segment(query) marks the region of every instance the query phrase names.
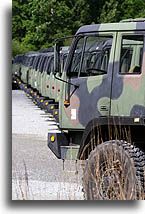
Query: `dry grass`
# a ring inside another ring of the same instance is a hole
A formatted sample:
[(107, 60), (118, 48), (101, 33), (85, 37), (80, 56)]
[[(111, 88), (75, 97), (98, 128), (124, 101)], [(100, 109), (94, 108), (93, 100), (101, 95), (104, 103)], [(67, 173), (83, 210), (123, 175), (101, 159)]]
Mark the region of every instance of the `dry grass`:
[[(112, 146), (108, 145), (102, 146), (105, 138), (99, 126), (96, 131), (96, 129), (92, 130), (91, 136), (82, 153), (82, 157), (86, 155), (86, 151), (88, 154), (92, 151), (97, 147), (96, 151), (93, 154), (91, 159), (89, 159), (87, 167), (85, 167), (84, 171), (84, 175), (83, 182), (85, 193), (86, 199), (97, 200), (144, 200), (144, 190), (143, 185), (140, 181), (136, 174), (136, 168), (135, 164), (134, 159), (129, 156), (128, 150), (124, 150), (122, 146), (114, 143), (113, 142)], [(84, 200), (82, 190), (80, 183), (80, 173), (76, 174), (76, 182), (72, 184), (72, 181), (67, 179), (57, 178), (55, 183), (51, 183), (50, 185), (47, 185), (47, 182), (42, 184), (40, 180), (40, 182), (33, 181), (29, 178), (28, 171), (25, 161), (23, 161), (24, 171), (24, 177), (20, 176), (18, 170), (15, 176), (16, 178), (14, 188), (16, 200)], [(132, 142), (130, 129), (126, 129), (126, 128), (122, 130), (115, 127), (108, 130), (107, 137), (108, 139), (108, 135), (110, 140), (123, 138), (130, 143)], [(67, 176), (71, 178), (70, 174), (75, 173), (81, 169), (79, 168), (72, 172), (69, 172)], [(70, 166), (69, 171), (71, 171), (72, 162), (70, 162), (69, 165)], [(66, 173), (65, 168), (64, 169), (64, 173)]]
[[(135, 151), (136, 151), (135, 146), (131, 145), (132, 141), (131, 136), (131, 131), (129, 127), (109, 126), (106, 128), (105, 132), (98, 126), (94, 126), (88, 140), (88, 141), (81, 154), (82, 159), (89, 154), (88, 163), (84, 171), (83, 185), (84, 185), (86, 199), (93, 200), (144, 200), (144, 181), (142, 181), (145, 177), (142, 172), (144, 169), (143, 165), (145, 160), (140, 161), (138, 156)], [(127, 141), (121, 140), (116, 140), (119, 139), (124, 139)], [(106, 141), (109, 139), (109, 142)]]
[(136, 172), (133, 161), (128, 156), (123, 150), (123, 149), (118, 152), (118, 150), (117, 149), (112, 147), (111, 150), (107, 148), (106, 149), (106, 145), (102, 150), (102, 146), (98, 146), (97, 150), (93, 152), (91, 158), (89, 158), (87, 168), (85, 173), (84, 182), (84, 186), (89, 197), (88, 199), (95, 200), (143, 200), (144, 198), (144, 190), (140, 181), (136, 176)]

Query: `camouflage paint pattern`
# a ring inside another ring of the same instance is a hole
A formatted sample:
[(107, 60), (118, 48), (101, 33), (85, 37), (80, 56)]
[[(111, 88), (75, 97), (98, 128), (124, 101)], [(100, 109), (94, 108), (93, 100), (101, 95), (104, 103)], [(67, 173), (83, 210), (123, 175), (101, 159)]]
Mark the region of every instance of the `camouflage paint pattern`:
[(41, 95), (41, 89), (42, 85), (41, 84), (43, 72), (43, 68), (45, 64), (45, 62), (46, 62), (48, 58), (47, 59), (48, 55), (47, 57), (48, 53), (47, 55), (46, 53), (42, 55), (40, 59), (40, 62), (38, 66), (36, 80), (37, 86), (36, 90), (37, 89)]
[(19, 66), (15, 63), (13, 63), (12, 66), (12, 73), (13, 75), (16, 74), (18, 73), (15, 73), (17, 69), (17, 66)]
[(50, 76), (51, 75), (47, 74), (46, 70), (45, 72), (43, 72), (42, 80), (41, 81), (41, 92), (42, 96), (47, 97), (48, 97), (48, 93), (50, 85), (49, 87), (49, 84)]
[(17, 56), (16, 56), (13, 62), (12, 67), (12, 74), (20, 77), (20, 72), (22, 63), (23, 55), (19, 55)]
[(33, 82), (33, 77), (35, 70), (34, 68), (30, 68), (28, 72), (28, 83), (32, 88)]
[(45, 97), (49, 97), (50, 99), (50, 71), (51, 73), (50, 69), (50, 65), (53, 58), (53, 54), (54, 55), (52, 51), (50, 54), (49, 52), (48, 58), (46, 63), (47, 63), (46, 67), (44, 67), (44, 71), (41, 73), (40, 84), (40, 91), (41, 95)]
[[(104, 35), (105, 33), (113, 35), (113, 41), (110, 56), (107, 74), (85, 77), (70, 78), (70, 82), (76, 85), (79, 85), (79, 88), (74, 92), (69, 101), (70, 105), (66, 107), (64, 104), (66, 97), (70, 97), (70, 94), (74, 91), (74, 86), (70, 86), (66, 83), (62, 83), (59, 106), (60, 106), (59, 112), (59, 116), (60, 128), (65, 129), (84, 129), (86, 126), (92, 119), (97, 118), (104, 116), (106, 117), (111, 116), (145, 117), (145, 50), (145, 44), (143, 50), (143, 57), (141, 70), (141, 74), (121, 74), (119, 73), (121, 45), (121, 36), (128, 34), (133, 35), (135, 34), (144, 35), (144, 45), (145, 43), (145, 22), (132, 22), (130, 23), (118, 23), (108, 24), (94, 25), (84, 26), (80, 28), (76, 34), (77, 35), (81, 34), (96, 33), (100, 35)], [(66, 68), (63, 73), (62, 78), (63, 80), (68, 81), (69, 80), (66, 72), (69, 72), (69, 56)], [(68, 88), (70, 87), (70, 92), (69, 92)]]
[[(54, 63), (54, 54), (51, 54), (50, 57), (49, 68), (48, 68), (49, 70), (48, 75), (46, 72), (42, 72), (42, 75), (40, 79), (41, 79), (40, 81), (40, 85), (41, 85), (39, 89), (38, 90), (40, 91), (41, 95), (45, 97), (50, 97), (48, 98), (55, 100), (53, 101), (58, 102), (59, 100), (60, 95), (61, 85), (62, 82), (59, 80), (55, 78), (54, 73), (54, 65), (53, 67)], [(62, 55), (66, 54), (68, 49), (69, 48), (65, 48), (65, 51), (62, 50)], [(61, 69), (63, 68), (64, 64), (64, 63), (61, 59)], [(58, 74), (57, 72), (56, 77), (60, 78), (59, 72)]]
[(29, 68), (30, 67), (26, 66), (22, 65), (21, 70), (21, 80), (25, 83), (27, 83), (27, 75)]
[[(60, 59), (61, 67), (61, 75), (63, 72), (63, 70), (66, 64), (66, 60), (69, 52), (69, 46), (65, 46), (67, 47), (63, 47), (61, 53), (61, 61)], [(56, 102), (59, 102), (61, 94), (62, 86), (62, 81), (61, 81), (57, 79), (55, 79), (55, 93), (54, 98)], [(61, 78), (61, 77), (59, 73), (57, 73), (56, 76), (57, 78)]]

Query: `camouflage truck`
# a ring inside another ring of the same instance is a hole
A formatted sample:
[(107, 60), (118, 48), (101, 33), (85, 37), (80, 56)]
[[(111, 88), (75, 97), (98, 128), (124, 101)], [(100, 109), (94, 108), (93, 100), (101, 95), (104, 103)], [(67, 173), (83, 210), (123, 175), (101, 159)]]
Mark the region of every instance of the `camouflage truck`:
[[(37, 100), (37, 102), (38, 106), (44, 109), (45, 109), (50, 112), (50, 111), (52, 107), (54, 108), (56, 104), (55, 101), (55, 95), (56, 91), (55, 82), (57, 81), (54, 77), (54, 51), (53, 53), (49, 53), (48, 60), (47, 58), (46, 65), (44, 63), (44, 70), (41, 71), (42, 74), (40, 79), (37, 74), (37, 82), (39, 85), (38, 89), (39, 91), (39, 96)], [(47, 69), (47, 73), (46, 71)], [(58, 107), (58, 104), (57, 105)]]
[(44, 108), (43, 105), (44, 107), (44, 102), (46, 102), (48, 104), (53, 102), (52, 98), (51, 100), (50, 97), (50, 76), (51, 76), (50, 74), (52, 69), (51, 69), (54, 63), (53, 59), (54, 57), (54, 52), (49, 52), (47, 55), (47, 57), (45, 61), (42, 69), (41, 70), (41, 75), (38, 82), (39, 82), (39, 96), (37, 96), (37, 103), (39, 107)]
[(24, 83), (28, 85), (28, 80), (27, 75), (28, 77), (28, 71), (31, 66), (36, 55), (36, 53), (30, 53), (32, 52), (25, 54), (22, 62), (21, 71), (21, 79)]
[(37, 93), (39, 93), (37, 89), (37, 81), (38, 69), (39, 71), (38, 66), (39, 68), (40, 64), (42, 57), (40, 53), (38, 52), (37, 52), (30, 67), (29, 68), (27, 75), (27, 81), (29, 88), (27, 91), (27, 92), (30, 96), (34, 97), (35, 92), (37, 96)]
[(20, 84), (21, 83), (20, 78), (21, 80), (21, 68), (23, 57), (23, 55), (17, 55), (14, 59), (12, 65), (12, 82), (13, 86), (17, 88)]
[(30, 88), (34, 88), (34, 82), (33, 77), (37, 69), (39, 62), (40, 58), (39, 54), (37, 54), (34, 59), (33, 63), (29, 70), (28, 75), (28, 84), (32, 87)]
[(16, 59), (15, 57), (12, 61), (12, 89), (16, 89), (18, 86), (16, 78), (17, 78), (17, 74), (16, 70), (17, 64), (16, 63)]
[(50, 55), (53, 53), (49, 52), (45, 52), (45, 53), (38, 52), (36, 57), (35, 58), (33, 63), (29, 71), (30, 71), (28, 75), (28, 82), (31, 86), (31, 90), (30, 92), (32, 93), (30, 93), (35, 100), (39, 102), (39, 99), (40, 101), (42, 94), (41, 96), (42, 90), (41, 91), (42, 85), (42, 78), (44, 74), (44, 68)]
[(43, 98), (44, 97), (49, 98), (48, 89), (49, 91), (49, 81), (51, 69), (50, 71), (50, 65), (52, 58), (54, 54), (53, 52), (51, 53), (49, 53), (47, 60), (44, 65), (43, 71), (42, 74), (41, 82), (40, 87), (40, 92)]
[(30, 61), (29, 56), (25, 55), (24, 54), (23, 60), (21, 64), (21, 78), (22, 82), (26, 84), (27, 82), (27, 69), (28, 71), (30, 64), (29, 66)]
[[(145, 169), (145, 76), (145, 19), (131, 19), (116, 23), (112, 23), (98, 24), (82, 26), (77, 32), (72, 43), (62, 75), (59, 81), (62, 82), (62, 90), (60, 91), (59, 112), (59, 130), (53, 131), (48, 133), (48, 146), (57, 157), (64, 160), (69, 158), (77, 160), (81, 160), (85, 163), (83, 177), (83, 188), (86, 199), (91, 200), (114, 200), (118, 199), (131, 200), (144, 199), (145, 179), (144, 171)], [(55, 71), (59, 72), (60, 51), (59, 42), (55, 46)]]
[[(59, 94), (61, 89), (60, 83), (62, 83), (53, 76), (56, 75), (56, 77), (60, 77), (61, 75), (61, 73), (55, 73), (54, 75), (54, 52), (49, 52), (48, 58), (45, 63), (43, 67), (43, 71), (41, 73), (41, 77), (39, 83), (40, 81), (39, 88), (40, 95), (39, 98), (37, 100), (38, 106), (44, 109), (48, 112), (51, 112), (53, 115), (53, 111), (58, 117), (58, 108)], [(68, 53), (68, 47), (62, 47), (61, 50), (61, 63), (60, 61), (61, 67), (61, 72), (65, 63), (66, 57), (66, 56)]]
[[(61, 87), (62, 85), (59, 79), (61, 77), (63, 68), (65, 65), (66, 57), (68, 54), (68, 48), (70, 47), (61, 47), (60, 55), (60, 72), (54, 72), (54, 56), (52, 56), (50, 63), (50, 72), (49, 81), (45, 83), (49, 86), (49, 89), (46, 90), (47, 94), (47, 98), (48, 96), (52, 101), (53, 99), (53, 103), (50, 103), (50, 105), (45, 105), (49, 103), (49, 100), (44, 102), (45, 108), (47, 111), (52, 113), (56, 118), (58, 117), (58, 113), (59, 103)], [(42, 86), (45, 87), (45, 84)]]
[(35, 99), (38, 97), (39, 97), (40, 84), (41, 80), (42, 71), (41, 67), (43, 68), (44, 63), (48, 54), (52, 52), (53, 50), (53, 48), (46, 48), (48, 49), (38, 50), (40, 51), (36, 52), (35, 59), (33, 61), (32, 65), (30, 67), (28, 74), (28, 83), (31, 88), (31, 91), (28, 93), (32, 96), (36, 98)]
[(54, 100), (55, 101), (55, 105), (51, 105), (50, 108), (52, 109), (52, 113), (56, 120), (58, 120), (59, 112), (59, 107), (60, 93), (62, 89), (62, 82), (60, 82), (59, 78), (61, 78), (62, 72), (65, 65), (67, 56), (69, 52), (69, 46), (63, 46), (65, 47), (61, 47), (60, 54), (60, 72), (54, 72), (53, 70), (52, 79), (52, 89), (51, 96)]

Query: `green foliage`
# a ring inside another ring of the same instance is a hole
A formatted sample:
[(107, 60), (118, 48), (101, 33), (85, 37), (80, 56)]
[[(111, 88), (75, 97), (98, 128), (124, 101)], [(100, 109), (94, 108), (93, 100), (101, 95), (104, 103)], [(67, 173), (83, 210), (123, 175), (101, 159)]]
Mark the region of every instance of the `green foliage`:
[(13, 56), (23, 53), (27, 52), (26, 51), (25, 47), (22, 45), (23, 44), (18, 41), (19, 40), (13, 39), (12, 42), (12, 54)]
[(12, 42), (12, 56), (15, 56), (19, 54), (26, 53), (32, 50), (36, 50), (36, 47), (32, 46), (34, 45), (29, 44), (25, 44), (25, 42), (21, 42), (15, 39), (13, 39)]
[(145, 0), (98, 0), (34, 0), (13, 0), (13, 12), (12, 23), (13, 53), (14, 55), (26, 52), (31, 50), (37, 50), (43, 48), (47, 48), (53, 45), (54, 39), (66, 36), (75, 34), (76, 30), (81, 26), (86, 24), (108, 22), (117, 22), (122, 19), (131, 18), (141, 17), (145, 17)]
[(107, 2), (106, 0), (102, 8), (102, 10), (100, 16), (100, 22), (117, 22), (123, 19), (134, 18), (145, 17), (145, 1), (143, 0), (117, 0), (119, 1), (113, 0), (108, 0)]
[(124, 19), (132, 17), (130, 18), (136, 18), (145, 17), (145, 1), (143, 0), (126, 0), (124, 1), (123, 2), (121, 6), (121, 10), (124, 11), (122, 18)]
[(105, 22), (103, 23), (107, 22), (111, 22), (115, 21), (113, 22), (117, 21), (118, 16), (118, 12), (119, 2), (120, 1), (110, 0), (106, 2), (103, 6), (100, 16), (100, 22)]

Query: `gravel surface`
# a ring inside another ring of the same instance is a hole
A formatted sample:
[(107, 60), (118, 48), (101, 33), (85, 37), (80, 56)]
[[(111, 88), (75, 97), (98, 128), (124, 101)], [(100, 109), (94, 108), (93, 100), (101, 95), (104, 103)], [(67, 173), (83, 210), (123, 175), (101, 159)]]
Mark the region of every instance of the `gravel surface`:
[(12, 199), (15, 200), (84, 200), (82, 190), (81, 178), (82, 176), (82, 168), (80, 162), (72, 161), (64, 161), (57, 159), (47, 146), (47, 134), (48, 130), (57, 129), (57, 125), (51, 114), (47, 114), (43, 111), (33, 104), (32, 100), (25, 95), (22, 91), (18, 90), (14, 90), (12, 93)]
[(14, 134), (31, 135), (35, 135), (39, 136), (42, 139), (47, 140), (47, 133), (48, 129), (52, 129), (57, 127), (56, 123), (50, 114), (47, 114), (43, 111), (33, 104), (32, 100), (25, 95), (25, 93), (19, 90), (16, 90), (12, 91), (12, 133)]

